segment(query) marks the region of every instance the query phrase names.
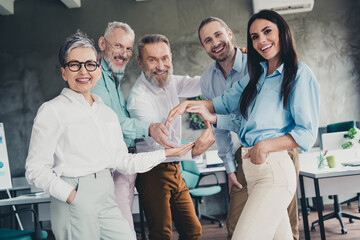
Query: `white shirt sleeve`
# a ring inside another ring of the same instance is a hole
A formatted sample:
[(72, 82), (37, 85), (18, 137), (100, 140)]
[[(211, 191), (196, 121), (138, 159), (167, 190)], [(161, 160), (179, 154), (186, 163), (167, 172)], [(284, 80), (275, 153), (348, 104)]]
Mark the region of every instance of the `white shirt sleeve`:
[(54, 156), (55, 150), (63, 129), (60, 124), (55, 111), (45, 102), (40, 108), (34, 121), (31, 137), (28, 156), (26, 160), (26, 166), (25, 164), (26, 171), (25, 175), (28, 182), (35, 185), (36, 187), (41, 188), (52, 196), (60, 200), (65, 202), (73, 189), (73, 187), (64, 181), (52, 170), (54, 163)]
[(116, 170), (123, 174), (129, 175), (131, 174), (147, 172), (157, 165), (162, 162), (166, 159), (165, 150), (161, 150), (150, 152), (143, 153), (131, 154), (127, 152), (127, 148), (125, 143), (123, 140), (123, 136), (120, 124), (117, 124), (118, 128), (114, 130), (119, 132), (114, 135), (119, 136), (118, 141), (119, 141), (117, 145), (119, 146), (118, 150), (115, 156), (116, 162), (116, 167), (115, 165)]

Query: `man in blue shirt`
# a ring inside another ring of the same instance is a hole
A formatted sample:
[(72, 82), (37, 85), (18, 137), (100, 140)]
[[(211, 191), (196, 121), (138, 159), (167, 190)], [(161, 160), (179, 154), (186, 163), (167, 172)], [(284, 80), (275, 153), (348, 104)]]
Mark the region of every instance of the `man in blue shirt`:
[[(233, 36), (232, 31), (223, 20), (214, 17), (210, 17), (203, 20), (200, 25), (198, 31), (199, 39), (204, 49), (211, 58), (216, 61), (203, 73), (201, 80), (201, 86), (203, 98), (210, 100), (221, 95), (227, 89), (231, 88), (234, 83), (242, 79), (247, 73), (247, 56), (236, 48), (232, 40)], [(227, 219), (228, 239), (231, 239), (234, 230), (241, 213), (247, 200), (247, 186), (244, 174), (242, 169), (241, 152), (239, 147), (234, 157), (233, 146), (231, 138), (230, 130), (239, 133), (240, 117), (238, 110), (228, 115), (217, 115), (218, 122), (226, 123), (226, 129), (218, 127), (213, 129), (218, 149), (218, 155), (223, 160), (228, 176), (228, 185), (230, 193), (230, 202)], [(297, 209), (296, 197), (295, 196), (288, 210), (292, 227), (294, 239), (299, 239)], [(297, 152), (289, 151), (289, 155), (296, 156)], [(293, 159), (296, 167), (297, 158)], [(238, 163), (236, 168), (235, 158)]]
[[(140, 138), (152, 137), (157, 142), (166, 148), (175, 147), (175, 145), (167, 140), (166, 135), (169, 135), (168, 131), (162, 123), (152, 123), (138, 120), (130, 117), (126, 107), (126, 102), (120, 87), (120, 83), (124, 75), (125, 67), (133, 53), (133, 48), (135, 36), (134, 32), (128, 24), (120, 22), (110, 22), (105, 31), (104, 36), (100, 37), (98, 42), (102, 55), (102, 60), (101, 64), (102, 70), (102, 76), (92, 90), (92, 92), (101, 97), (105, 104), (114, 110), (118, 117), (122, 130), (124, 136), (124, 140), (130, 153), (135, 153), (135, 139)], [(129, 222), (130, 225), (133, 229), (132, 208), (136, 175), (122, 175), (117, 172), (114, 173), (115, 193), (115, 197), (122, 214)]]

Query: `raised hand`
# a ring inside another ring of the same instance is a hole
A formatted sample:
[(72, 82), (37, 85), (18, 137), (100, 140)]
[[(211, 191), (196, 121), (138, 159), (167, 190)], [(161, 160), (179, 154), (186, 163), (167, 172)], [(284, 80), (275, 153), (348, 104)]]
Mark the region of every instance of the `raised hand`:
[(165, 123), (165, 127), (168, 127), (172, 121), (174, 119), (178, 116), (185, 112), (185, 111), (187, 107), (190, 103), (190, 101), (185, 101), (179, 104), (173, 109), (169, 112), (169, 114)]
[(206, 130), (204, 132), (200, 137), (196, 140), (194, 148), (192, 150), (192, 156), (197, 156), (201, 154), (209, 148), (215, 141), (215, 139), (211, 125), (209, 121), (205, 121)]
[(203, 105), (195, 105), (197, 106), (193, 106), (186, 109), (186, 112), (194, 113), (198, 115), (202, 118), (203, 121), (208, 121), (213, 124), (216, 124), (217, 120), (217, 118), (215, 114), (210, 113), (208, 109)]
[(243, 53), (247, 53), (247, 48), (245, 47), (238, 47), (241, 52)]
[(166, 148), (173, 148), (177, 146), (175, 145), (168, 140), (166, 136), (169, 136), (169, 133), (167, 129), (164, 124), (160, 123), (152, 123), (149, 128), (149, 134), (155, 141), (161, 145)]
[(165, 149), (165, 151), (166, 157), (179, 157), (183, 155), (187, 152), (193, 147), (195, 143), (190, 143), (183, 145), (179, 147), (169, 148)]
[(201, 105), (203, 105), (210, 111), (208, 112), (215, 113), (213, 105), (212, 100), (202, 100), (200, 101), (185, 101), (179, 104), (173, 109), (170, 111), (168, 117), (166, 121), (165, 126), (168, 127), (173, 119), (185, 112), (187, 108), (194, 106)]

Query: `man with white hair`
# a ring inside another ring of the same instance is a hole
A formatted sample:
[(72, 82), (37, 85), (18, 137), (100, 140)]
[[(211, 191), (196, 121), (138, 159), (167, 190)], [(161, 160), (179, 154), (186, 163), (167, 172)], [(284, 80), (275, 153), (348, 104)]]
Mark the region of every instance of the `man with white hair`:
[[(129, 153), (136, 153), (135, 143), (134, 139), (151, 137), (158, 143), (167, 148), (175, 147), (175, 145), (168, 141), (166, 137), (169, 133), (163, 124), (159, 123), (152, 123), (148, 121), (140, 121), (130, 117), (126, 107), (126, 102), (120, 87), (120, 83), (124, 75), (125, 68), (129, 60), (133, 53), (133, 48), (135, 36), (134, 32), (128, 24), (120, 22), (110, 22), (107, 27), (103, 36), (99, 37), (98, 44), (102, 54), (102, 59), (101, 66), (103, 70), (102, 76), (97, 83), (92, 92), (101, 97), (104, 103), (114, 110), (118, 117), (123, 133), (124, 140), (128, 148)], [(121, 211), (123, 217), (127, 219), (131, 227), (133, 228), (132, 208), (136, 175), (123, 175), (115, 171), (114, 173), (115, 193), (115, 199)]]

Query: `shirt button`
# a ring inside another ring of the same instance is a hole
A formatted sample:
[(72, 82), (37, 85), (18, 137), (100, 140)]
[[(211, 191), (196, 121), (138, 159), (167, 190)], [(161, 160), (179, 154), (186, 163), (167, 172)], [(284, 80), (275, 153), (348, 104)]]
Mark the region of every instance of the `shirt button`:
[(142, 135), (142, 137), (145, 137), (145, 135)]

